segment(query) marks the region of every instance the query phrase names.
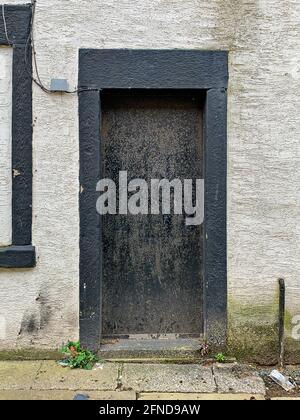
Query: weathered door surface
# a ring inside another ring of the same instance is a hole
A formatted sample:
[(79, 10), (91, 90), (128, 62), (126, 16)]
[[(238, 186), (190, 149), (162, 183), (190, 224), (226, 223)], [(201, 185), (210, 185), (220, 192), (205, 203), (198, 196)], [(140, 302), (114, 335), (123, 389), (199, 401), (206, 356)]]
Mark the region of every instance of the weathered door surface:
[[(102, 295), (102, 336), (124, 336), (132, 334), (160, 334), (199, 335), (203, 332), (202, 289), (203, 241), (202, 226), (186, 226), (185, 221), (186, 215), (174, 215), (172, 210), (171, 215), (103, 215), (103, 272)], [(171, 94), (164, 92), (156, 92), (134, 91), (128, 94), (120, 93), (106, 93), (102, 99), (102, 141), (103, 177), (114, 179), (118, 187), (119, 171), (128, 171), (128, 181), (134, 178), (143, 178), (150, 184), (150, 179), (203, 178), (202, 101), (190, 92)]]

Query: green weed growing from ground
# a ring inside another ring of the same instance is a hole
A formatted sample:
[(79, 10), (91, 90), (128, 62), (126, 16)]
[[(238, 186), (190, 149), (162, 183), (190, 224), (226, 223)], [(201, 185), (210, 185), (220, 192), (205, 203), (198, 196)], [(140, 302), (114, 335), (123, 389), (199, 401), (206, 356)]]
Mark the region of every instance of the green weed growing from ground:
[(215, 355), (215, 360), (220, 363), (224, 363), (226, 362), (226, 358), (224, 354), (223, 353), (219, 353)]
[(87, 370), (91, 370), (93, 368), (94, 364), (98, 362), (97, 356), (89, 350), (82, 348), (79, 341), (75, 342), (70, 341), (62, 347), (61, 352), (64, 356), (64, 359), (60, 363), (61, 365), (70, 367), (70, 368), (74, 369), (78, 368)]

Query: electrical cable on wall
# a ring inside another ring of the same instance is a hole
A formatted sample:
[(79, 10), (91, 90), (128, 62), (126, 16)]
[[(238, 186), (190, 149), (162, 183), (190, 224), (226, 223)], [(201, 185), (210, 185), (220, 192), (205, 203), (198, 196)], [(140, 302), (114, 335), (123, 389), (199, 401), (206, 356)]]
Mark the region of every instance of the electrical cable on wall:
[[(50, 94), (57, 93), (57, 91), (51, 90), (46, 87), (43, 83), (41, 79), (39, 74), (37, 60), (37, 56), (35, 48), (34, 35), (34, 27), (36, 6), (37, 0), (31, 0), (31, 4), (32, 10), (31, 18), (30, 29), (25, 49), (25, 56), (24, 58), (26, 71), (29, 72), (28, 67), (28, 62), (27, 57), (29, 50), (29, 46), (31, 46), (33, 62), (33, 69), (36, 77), (30, 72), (31, 77), (33, 82), (42, 90), (46, 93)], [(8, 45), (13, 45), (10, 39), (8, 34), (6, 18), (5, 13), (5, 5), (2, 5), (2, 15), (4, 27), (5, 34)], [(85, 88), (81, 89), (77, 89), (72, 91), (64, 90), (59, 91), (60, 93), (73, 94), (79, 93), (87, 91), (99, 91), (99, 89), (91, 88)]]
[[(45, 93), (57, 93), (51, 90), (50, 90), (43, 84), (39, 75), (38, 67), (37, 62), (37, 56), (35, 48), (34, 35), (34, 27), (36, 7), (37, 0), (31, 0), (32, 10), (32, 16), (31, 20), (30, 31), (27, 43), (25, 50), (25, 63), (27, 59), (27, 52), (29, 43), (31, 42), (32, 51), (33, 59), (34, 69), (37, 79), (32, 76), (32, 78), (35, 84), (39, 86)], [(87, 88), (83, 88), (85, 89), (78, 89), (71, 91), (64, 90), (59, 93), (74, 94), (86, 91), (94, 91), (99, 89)]]
[(9, 38), (7, 30), (6, 20), (5, 15), (5, 6), (6, 5), (2, 4), (2, 14), (4, 29), (5, 34), (6, 38), (7, 41), (9, 45), (12, 45), (12, 43)]

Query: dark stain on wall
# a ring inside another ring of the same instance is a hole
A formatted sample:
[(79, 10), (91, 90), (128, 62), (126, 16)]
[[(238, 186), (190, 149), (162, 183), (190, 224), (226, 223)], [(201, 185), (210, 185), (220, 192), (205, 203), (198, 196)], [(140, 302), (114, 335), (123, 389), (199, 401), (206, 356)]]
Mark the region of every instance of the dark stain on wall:
[(25, 314), (22, 321), (21, 326), (19, 333), (19, 336), (26, 334), (32, 334), (39, 330), (39, 322), (37, 319), (35, 314), (33, 314), (29, 315)]
[(19, 333), (19, 336), (26, 335), (31, 335), (38, 334), (39, 331), (45, 329), (49, 323), (52, 313), (51, 307), (48, 302), (46, 296), (43, 292), (40, 292), (36, 299), (37, 309), (36, 307), (36, 312), (32, 313), (32, 311), (26, 311), (23, 317)]
[(39, 304), (40, 320), (40, 329), (44, 329), (48, 324), (50, 320), (52, 311), (51, 309), (51, 305), (49, 304), (45, 293), (41, 292), (36, 300)]

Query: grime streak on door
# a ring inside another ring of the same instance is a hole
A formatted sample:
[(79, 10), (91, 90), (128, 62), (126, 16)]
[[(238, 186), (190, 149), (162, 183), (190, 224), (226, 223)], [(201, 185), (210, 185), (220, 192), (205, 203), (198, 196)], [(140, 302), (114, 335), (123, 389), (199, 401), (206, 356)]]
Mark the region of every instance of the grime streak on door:
[[(102, 337), (123, 337), (139, 334), (173, 334), (188, 336), (200, 336), (203, 330), (203, 225), (186, 226), (186, 214), (176, 215), (171, 210), (171, 214), (149, 215), (102, 215)], [(150, 186), (152, 179), (181, 179), (203, 179), (203, 101), (201, 95), (193, 91), (124, 90), (120, 91), (107, 90), (101, 96), (101, 139), (102, 172), (103, 178), (110, 178), (118, 185), (119, 171), (128, 171), (128, 181), (135, 178), (145, 179)]]

